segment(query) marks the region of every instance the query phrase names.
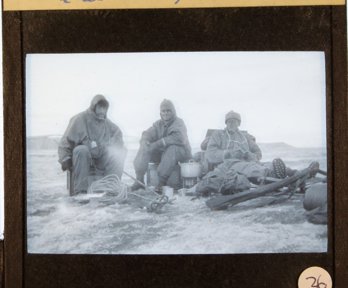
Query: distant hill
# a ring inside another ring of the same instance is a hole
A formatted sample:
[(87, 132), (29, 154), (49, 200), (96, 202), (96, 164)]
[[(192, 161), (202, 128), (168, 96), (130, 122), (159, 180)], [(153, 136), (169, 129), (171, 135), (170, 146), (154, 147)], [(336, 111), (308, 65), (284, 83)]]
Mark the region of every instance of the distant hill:
[[(27, 149), (30, 150), (55, 150), (58, 148), (59, 142), (61, 138), (61, 135), (46, 135), (44, 136), (37, 136), (27, 137), (26, 141)], [(124, 140), (127, 145), (128, 149), (137, 149), (139, 146), (139, 138), (134, 136), (124, 136)]]
[(258, 143), (259, 146), (261, 150), (271, 150), (275, 151), (276, 150), (283, 150), (296, 149), (296, 147), (295, 147), (283, 142), (276, 142), (272, 143)]
[[(28, 150), (53, 150), (57, 149), (61, 136), (59, 135), (48, 135), (46, 136), (39, 136), (27, 137), (27, 146)], [(276, 142), (274, 143), (260, 143), (258, 144), (262, 151), (266, 152), (267, 151), (271, 151), (275, 152), (280, 151), (289, 151), (299, 149), (284, 142)], [(125, 135), (124, 140), (129, 150), (130, 149), (138, 149), (139, 145), (139, 138), (134, 136), (129, 136)], [(196, 150), (198, 149), (193, 149)]]
[(50, 135), (46, 136), (39, 136), (27, 137), (26, 145), (28, 150), (54, 150), (58, 148), (59, 143), (61, 136), (53, 135)]

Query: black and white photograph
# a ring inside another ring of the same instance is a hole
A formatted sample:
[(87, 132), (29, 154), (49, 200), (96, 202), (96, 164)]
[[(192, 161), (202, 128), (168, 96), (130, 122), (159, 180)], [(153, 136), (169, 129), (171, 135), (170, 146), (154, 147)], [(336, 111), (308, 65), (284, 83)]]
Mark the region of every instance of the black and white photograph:
[(326, 75), (325, 54), (319, 51), (237, 52), (182, 52), (27, 54), (25, 59), (26, 153), (26, 228), (27, 252), (37, 254), (130, 254), (134, 255), (189, 254), (312, 253), (324, 253), (328, 252), (327, 187), (327, 160)]

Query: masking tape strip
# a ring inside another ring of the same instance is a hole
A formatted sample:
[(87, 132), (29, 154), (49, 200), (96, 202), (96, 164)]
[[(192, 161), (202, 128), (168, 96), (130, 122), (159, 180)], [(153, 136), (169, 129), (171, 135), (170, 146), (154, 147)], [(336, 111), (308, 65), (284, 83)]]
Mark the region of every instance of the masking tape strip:
[(46, 10), (56, 10), (99, 9), (132, 9), (167, 8), (202, 8), (225, 7), (239, 7), (286, 6), (305, 6), (328, 5), (344, 5), (346, 0), (3, 0), (3, 5), (4, 11)]

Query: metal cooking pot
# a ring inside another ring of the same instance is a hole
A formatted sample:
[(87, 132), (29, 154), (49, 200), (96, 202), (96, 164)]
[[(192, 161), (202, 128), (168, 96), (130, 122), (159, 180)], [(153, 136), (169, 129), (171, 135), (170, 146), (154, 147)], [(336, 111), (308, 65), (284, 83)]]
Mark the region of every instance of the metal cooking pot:
[(188, 178), (192, 178), (199, 177), (201, 174), (201, 165), (193, 160), (189, 160), (189, 162), (185, 163), (179, 163), (181, 170), (181, 177)]

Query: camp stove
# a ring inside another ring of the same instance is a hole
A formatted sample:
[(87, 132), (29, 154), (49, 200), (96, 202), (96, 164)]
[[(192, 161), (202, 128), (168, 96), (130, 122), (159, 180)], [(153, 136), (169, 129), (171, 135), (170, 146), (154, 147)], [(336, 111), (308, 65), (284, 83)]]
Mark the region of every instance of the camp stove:
[(181, 170), (181, 175), (183, 184), (183, 188), (190, 188), (197, 184), (198, 182), (199, 177), (201, 174), (201, 168), (202, 168), (200, 163), (198, 163), (191, 159), (188, 162), (184, 163), (180, 163), (179, 161), (179, 165)]
[(198, 182), (198, 177), (182, 177), (183, 184), (183, 188), (190, 188), (197, 184)]

